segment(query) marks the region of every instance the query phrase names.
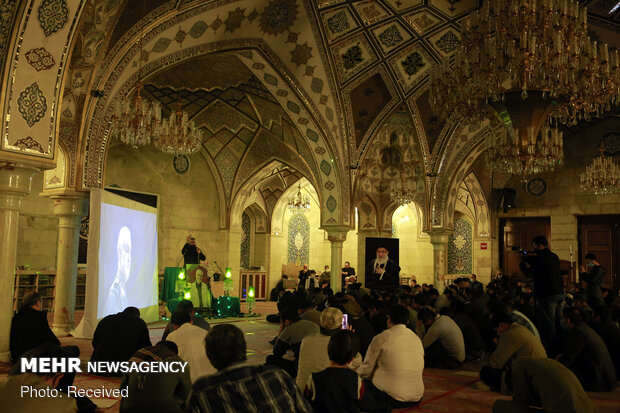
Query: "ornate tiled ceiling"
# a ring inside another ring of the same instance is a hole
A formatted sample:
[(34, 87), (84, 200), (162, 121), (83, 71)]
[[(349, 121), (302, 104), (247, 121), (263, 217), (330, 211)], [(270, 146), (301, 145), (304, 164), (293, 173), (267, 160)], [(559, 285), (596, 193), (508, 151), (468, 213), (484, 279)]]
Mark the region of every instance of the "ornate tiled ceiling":
[[(318, 176), (318, 169), (304, 140), (290, 118), (271, 94), (248, 68), (234, 54), (213, 54), (187, 61), (156, 74), (145, 80), (144, 94), (161, 102), (164, 112), (169, 112), (179, 107), (188, 113), (190, 118), (203, 130), (205, 137), (203, 145), (207, 155), (211, 157), (221, 179), (227, 198), (231, 199), (235, 187), (241, 187), (246, 179), (245, 172), (258, 169), (261, 165), (261, 159), (254, 159), (253, 154), (246, 156), (248, 149), (258, 139), (264, 138), (266, 134), (276, 142), (282, 161), (286, 158), (287, 149), (290, 154), (298, 154), (298, 158), (288, 154), (291, 163), (311, 176)], [(284, 169), (279, 175), (284, 186), (280, 190), (279, 194), (273, 185), (267, 185), (266, 189), (270, 194), (263, 194), (267, 201), (283, 192), (292, 179), (296, 181), (302, 175)], [(205, 67), (211, 68), (207, 77), (204, 72)]]

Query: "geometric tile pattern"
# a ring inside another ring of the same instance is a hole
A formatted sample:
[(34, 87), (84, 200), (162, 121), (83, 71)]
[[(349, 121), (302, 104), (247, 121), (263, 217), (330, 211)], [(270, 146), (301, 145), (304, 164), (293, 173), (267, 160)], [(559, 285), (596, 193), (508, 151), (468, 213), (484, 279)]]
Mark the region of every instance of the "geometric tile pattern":
[(323, 13), (321, 17), (326, 31), (327, 37), (330, 42), (339, 38), (357, 29), (359, 26), (353, 17), (348, 7), (341, 7), (343, 8), (333, 9)]
[(51, 35), (62, 29), (68, 20), (68, 15), (69, 11), (65, 0), (43, 0), (38, 9), (38, 19), (42, 29), (43, 29), (45, 36), (49, 37)]
[(469, 221), (459, 216), (454, 223), (454, 232), (450, 235), (448, 245), (448, 274), (472, 274), (472, 226)]
[(404, 18), (416, 31), (420, 35), (424, 34), (431, 30), (439, 24), (443, 23), (443, 19), (439, 18), (429, 11), (423, 10), (424, 11), (415, 12), (408, 15), (404, 16)]
[(460, 45), (461, 39), (459, 32), (451, 27), (448, 27), (429, 37), (429, 42), (438, 53), (439, 54), (445, 57), (451, 56), (457, 49)]
[(376, 42), (381, 48), (384, 54), (386, 54), (398, 47), (402, 45), (413, 37), (406, 31), (398, 21), (394, 22), (388, 23), (372, 30), (372, 31), (375, 36)]
[(38, 71), (46, 70), (52, 67), (55, 63), (52, 55), (43, 47), (39, 48), (32, 49), (25, 54), (26, 59), (28, 63)]
[(427, 51), (422, 47), (420, 42), (406, 48), (393, 58), (390, 63), (395, 73), (399, 80), (398, 84), (403, 89), (405, 93), (409, 92), (414, 86), (418, 86), (423, 78), (428, 75), (434, 61)]
[(18, 109), (24, 119), (30, 127), (31, 127), (43, 117), (47, 109), (46, 98), (36, 82), (34, 82), (19, 94), (18, 103)]
[(242, 215), (241, 230), (242, 228), (241, 239), (241, 268), (245, 269), (250, 268), (250, 257), (251, 235), (251, 221), (249, 215), (244, 211)]
[(375, 0), (366, 0), (362, 1), (353, 3), (353, 4), (363, 21), (365, 25), (369, 25), (386, 18), (390, 16), (389, 12)]
[(304, 213), (293, 214), (289, 222), (288, 229), (288, 263), (296, 263), (299, 265), (309, 262), (310, 242), (310, 232), (309, 223)]
[(339, 75), (341, 82), (347, 80), (360, 71), (377, 60), (376, 56), (371, 47), (368, 41), (364, 35), (358, 35), (336, 45), (332, 51), (334, 55), (335, 64), (338, 68), (337, 72)]
[(422, 0), (386, 0), (387, 3), (393, 8), (397, 11), (400, 12), (405, 11), (409, 9), (420, 5), (423, 3)]
[(17, 140), (13, 145), (23, 151), (26, 150), (33, 150), (41, 153), (45, 153), (45, 152), (42, 146), (30, 136), (28, 136), (28, 137)]

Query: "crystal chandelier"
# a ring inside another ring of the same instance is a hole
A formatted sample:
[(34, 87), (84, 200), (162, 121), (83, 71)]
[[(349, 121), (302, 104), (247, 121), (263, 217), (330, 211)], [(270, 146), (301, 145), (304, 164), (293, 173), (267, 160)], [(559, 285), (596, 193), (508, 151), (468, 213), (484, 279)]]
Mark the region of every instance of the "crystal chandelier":
[(143, 98), (141, 92), (143, 88), (142, 74), (143, 39), (144, 33), (140, 33), (138, 61), (139, 61), (138, 80), (135, 95), (132, 100), (127, 96), (116, 101), (114, 111), (112, 118), (112, 127), (116, 132), (116, 136), (124, 143), (134, 148), (138, 148), (149, 144), (152, 136), (158, 135), (161, 125), (161, 106), (159, 102), (152, 102)]
[(301, 191), (301, 187), (299, 183), (298, 192), (290, 198), (288, 204), (288, 208), (295, 214), (300, 213), (304, 213), (310, 209), (310, 198), (306, 195), (302, 195)]
[(161, 107), (159, 102), (152, 102), (148, 101), (141, 96), (141, 92), (143, 85), (139, 80), (137, 87), (136, 93), (132, 101), (127, 97), (122, 100), (117, 100), (112, 121), (112, 127), (116, 132), (116, 136), (124, 143), (134, 148), (138, 148), (149, 144), (152, 136), (156, 136), (159, 132), (161, 125)]
[(400, 185), (396, 184), (390, 193), (390, 199), (399, 205), (399, 206), (406, 205), (414, 201), (414, 197), (416, 193), (415, 183), (412, 179), (408, 181), (404, 176), (401, 179)]
[(612, 194), (620, 192), (620, 169), (618, 165), (614, 163), (611, 157), (605, 157), (604, 152), (604, 148), (601, 144), (600, 153), (600, 157), (595, 158), (592, 165), (588, 166), (585, 172), (580, 174), (581, 189), (596, 195), (603, 195)]
[(155, 146), (163, 152), (175, 155), (185, 155), (193, 153), (199, 150), (202, 142), (202, 131), (196, 127), (194, 121), (189, 119), (188, 113), (181, 110), (181, 105), (178, 104), (177, 110), (172, 113), (169, 119), (164, 119), (159, 134), (155, 137), (154, 142)]
[(464, 19), (461, 26), (462, 43), (455, 53), (452, 70), (447, 60), (436, 70), (431, 71), (431, 104), (435, 113), (444, 118), (452, 116), (473, 124), (485, 119), (491, 119), (494, 125), (506, 128), (507, 137), (501, 132), (488, 142), (491, 153), (492, 169), (524, 175), (553, 169), (562, 159), (561, 136), (557, 130), (558, 123), (573, 125), (580, 119), (590, 120), (593, 115), (600, 115), (620, 101), (620, 72), (618, 52), (609, 53), (606, 44), (591, 43), (587, 31), (587, 9), (566, 0), (487, 0), (481, 9)]

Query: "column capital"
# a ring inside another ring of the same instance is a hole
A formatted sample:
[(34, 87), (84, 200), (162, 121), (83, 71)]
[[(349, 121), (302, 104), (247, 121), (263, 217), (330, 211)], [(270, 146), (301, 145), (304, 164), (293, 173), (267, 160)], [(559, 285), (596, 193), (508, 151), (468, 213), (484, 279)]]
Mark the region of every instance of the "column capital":
[(430, 237), (430, 242), (434, 245), (438, 245), (447, 244), (449, 241), (449, 236), (454, 232), (450, 230), (440, 229), (432, 229), (434, 230), (425, 231)]
[(346, 241), (346, 237), (351, 228), (347, 227), (328, 227), (323, 229), (327, 232), (328, 240), (332, 243), (341, 243)]
[(55, 215), (61, 217), (74, 217), (81, 218), (85, 217), (88, 213), (89, 200), (87, 196), (59, 195), (50, 196), (53, 202), (53, 210)]
[(28, 167), (7, 162), (0, 162), (0, 193), (11, 193), (24, 196), (30, 193), (31, 187), (31, 183), (34, 173), (40, 171), (37, 169), (32, 167)]

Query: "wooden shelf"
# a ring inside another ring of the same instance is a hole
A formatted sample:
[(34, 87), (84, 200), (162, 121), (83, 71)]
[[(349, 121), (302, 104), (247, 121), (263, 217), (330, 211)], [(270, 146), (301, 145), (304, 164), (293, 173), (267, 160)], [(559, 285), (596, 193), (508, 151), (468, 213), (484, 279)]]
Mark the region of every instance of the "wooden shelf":
[[(24, 295), (28, 292), (38, 292), (42, 294), (42, 309), (49, 311), (53, 311), (55, 294), (55, 284), (56, 270), (35, 270), (31, 269), (23, 270), (19, 269), (15, 271), (15, 281), (13, 301), (13, 310), (17, 311), (21, 304)], [(76, 288), (76, 309), (83, 309), (85, 298), (85, 282), (86, 272), (85, 268), (78, 268), (77, 282), (77, 286), (82, 288)]]

